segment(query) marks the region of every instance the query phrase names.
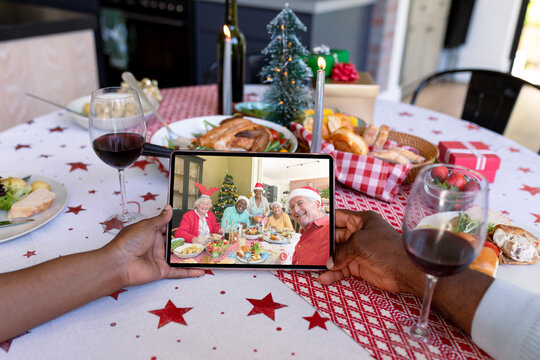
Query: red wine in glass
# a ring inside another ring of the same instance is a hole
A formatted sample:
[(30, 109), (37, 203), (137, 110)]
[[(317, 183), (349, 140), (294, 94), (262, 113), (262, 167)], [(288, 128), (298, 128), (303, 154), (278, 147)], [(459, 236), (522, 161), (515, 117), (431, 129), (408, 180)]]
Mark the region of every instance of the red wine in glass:
[(141, 154), (145, 140), (141, 135), (132, 133), (109, 133), (101, 136), (95, 139), (92, 144), (95, 152), (102, 161), (111, 166), (118, 169), (123, 169), (131, 165)]
[(406, 251), (413, 262), (425, 273), (437, 276), (447, 276), (459, 272), (465, 268), (473, 261), (476, 254), (475, 248), (469, 241), (457, 234), (449, 231), (429, 228), (415, 229), (406, 235), (411, 238), (406, 242)]
[(112, 215), (107, 221), (112, 220), (127, 223), (142, 219), (144, 215), (138, 212), (130, 212), (127, 208), (124, 173), (124, 169), (130, 166), (141, 155), (146, 133), (146, 126), (141, 104), (137, 94), (132, 88), (111, 87), (97, 90), (92, 93), (89, 118), (89, 134), (93, 149), (99, 158), (108, 165), (118, 170), (122, 212)]

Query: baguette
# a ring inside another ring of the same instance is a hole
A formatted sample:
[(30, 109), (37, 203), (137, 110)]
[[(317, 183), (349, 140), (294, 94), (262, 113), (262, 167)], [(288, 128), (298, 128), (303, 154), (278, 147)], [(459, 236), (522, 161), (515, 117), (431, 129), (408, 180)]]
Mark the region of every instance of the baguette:
[(379, 131), (378, 125), (372, 124), (364, 131), (363, 137), (368, 146), (372, 146), (375, 142)]
[(51, 206), (55, 198), (55, 193), (44, 188), (40, 188), (33, 191), (31, 193), (20, 200), (13, 204), (7, 215), (7, 218), (11, 218), (28, 217), (46, 210)]
[(394, 163), (401, 164), (408, 164), (411, 162), (408, 158), (401, 154), (392, 150), (377, 150), (379, 151), (374, 151), (368, 154), (371, 156), (387, 161)]
[(379, 132), (375, 141), (373, 145), (373, 148), (378, 150), (379, 149), (383, 149), (383, 147), (389, 135), (389, 133), (390, 127), (386, 125), (382, 125), (379, 130)]
[(388, 150), (392, 150), (404, 156), (408, 159), (411, 160), (409, 161), (416, 164), (422, 162), (426, 159), (425, 158), (411, 151), (404, 148), (397, 147), (393, 147)]

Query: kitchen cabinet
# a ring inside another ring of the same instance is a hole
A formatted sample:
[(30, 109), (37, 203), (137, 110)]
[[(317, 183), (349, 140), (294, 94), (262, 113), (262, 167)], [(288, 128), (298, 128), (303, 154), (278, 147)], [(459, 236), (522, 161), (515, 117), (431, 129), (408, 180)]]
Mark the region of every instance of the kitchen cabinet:
[(440, 54), (442, 50), (451, 0), (411, 0), (408, 20), (407, 29), (400, 81), (404, 95), (412, 92), (421, 81), (428, 76), (436, 72)]

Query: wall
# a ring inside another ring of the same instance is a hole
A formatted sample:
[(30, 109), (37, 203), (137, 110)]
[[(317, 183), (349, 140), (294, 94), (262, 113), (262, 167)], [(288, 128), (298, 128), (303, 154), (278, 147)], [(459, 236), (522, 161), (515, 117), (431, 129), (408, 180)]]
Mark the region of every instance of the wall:
[(457, 63), (459, 68), (474, 67), (478, 67), (497, 70), (505, 72), (510, 70), (511, 65), (509, 57), (519, 13), (521, 5), (521, 1), (513, 0), (477, 0), (473, 12), (466, 42), (460, 49)]
[(232, 175), (238, 190), (238, 194), (246, 196), (251, 192), (251, 185), (252, 159), (248, 157), (230, 157), (227, 165), (229, 173)]

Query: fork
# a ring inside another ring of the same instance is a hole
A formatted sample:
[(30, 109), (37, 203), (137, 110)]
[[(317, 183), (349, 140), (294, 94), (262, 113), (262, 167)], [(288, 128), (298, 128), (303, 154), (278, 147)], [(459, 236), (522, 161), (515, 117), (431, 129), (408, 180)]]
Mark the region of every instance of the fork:
[(121, 77), (129, 86), (136, 90), (139, 96), (145, 105), (152, 111), (167, 130), (168, 136), (169, 141), (177, 146), (182, 149), (189, 148), (191, 145), (191, 140), (188, 138), (178, 134), (171, 129), (169, 125), (165, 122), (164, 118), (159, 114), (155, 105), (150, 100), (142, 90), (139, 83), (131, 72), (126, 71), (122, 73)]

